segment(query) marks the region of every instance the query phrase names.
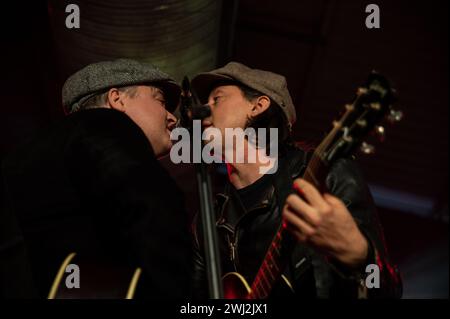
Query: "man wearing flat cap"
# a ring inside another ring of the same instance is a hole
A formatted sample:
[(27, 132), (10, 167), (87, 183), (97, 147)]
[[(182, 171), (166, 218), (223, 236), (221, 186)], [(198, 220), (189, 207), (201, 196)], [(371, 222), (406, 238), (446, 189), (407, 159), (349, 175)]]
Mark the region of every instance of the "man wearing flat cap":
[[(357, 165), (349, 158), (342, 158), (333, 164), (326, 179), (328, 193), (322, 194), (310, 183), (301, 177), (311, 156), (312, 151), (300, 147), (292, 140), (291, 129), (296, 120), (296, 111), (287, 86), (286, 79), (281, 75), (258, 69), (253, 69), (236, 62), (231, 62), (223, 67), (206, 73), (202, 73), (193, 78), (192, 87), (202, 103), (208, 103), (212, 114), (201, 122), (206, 130), (213, 128), (219, 130), (224, 138), (227, 129), (265, 129), (278, 128), (278, 134), (269, 139), (278, 143), (278, 152), (274, 159), (277, 163), (275, 172), (265, 174), (261, 168), (268, 161), (262, 161), (264, 154), (251, 161), (247, 158), (241, 161), (225, 156), (228, 172), (229, 182), (216, 200), (217, 228), (222, 271), (225, 276), (225, 297), (235, 297), (249, 296), (255, 298), (282, 297), (327, 298), (396, 297), (401, 296), (401, 281), (396, 268), (389, 263), (382, 233), (371, 196)], [(207, 297), (207, 290), (201, 219), (196, 217), (193, 224), (194, 252), (194, 290), (198, 298)], [(294, 240), (294, 247), (284, 261), (276, 262), (277, 255), (285, 249), (278, 245), (276, 234), (283, 220)], [(365, 285), (366, 265), (378, 265), (380, 272), (380, 288), (368, 289)], [(222, 142), (223, 147), (222, 154), (226, 154), (226, 147), (250, 149), (253, 142), (248, 138), (243, 146)], [(248, 284), (235, 284), (243, 278)], [(273, 243), (275, 248), (266, 256), (268, 250)]]
[[(0, 247), (9, 247), (8, 257), (2, 252), (2, 263), (0, 282), (5, 297), (47, 297), (58, 269), (66, 256), (73, 252), (92, 261), (107, 260), (111, 266), (119, 265), (143, 270), (137, 285), (140, 296), (151, 298), (181, 298), (189, 295), (189, 264), (191, 259), (187, 215), (184, 210), (182, 193), (156, 159), (168, 153), (172, 145), (170, 133), (177, 121), (172, 113), (180, 98), (180, 88), (169, 76), (152, 65), (126, 59), (90, 64), (69, 77), (63, 87), (63, 105), (68, 115), (54, 126), (43, 131), (10, 155), (3, 163), (2, 170), (5, 204), (4, 216), (8, 216), (11, 226), (8, 235), (2, 234)], [(84, 267), (80, 266), (81, 287), (83, 282)], [(117, 290), (113, 279), (107, 286)]]

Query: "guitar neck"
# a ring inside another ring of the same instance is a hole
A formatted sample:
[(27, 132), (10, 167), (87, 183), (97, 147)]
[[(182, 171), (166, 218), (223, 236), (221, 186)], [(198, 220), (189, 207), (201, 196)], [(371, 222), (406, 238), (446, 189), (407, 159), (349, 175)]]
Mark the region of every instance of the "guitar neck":
[[(395, 99), (394, 92), (385, 78), (373, 71), (369, 76), (366, 84), (358, 89), (354, 101), (350, 104), (346, 104), (343, 114), (338, 121), (334, 121), (330, 132), (315, 150), (302, 178), (313, 184), (321, 192), (326, 191), (325, 180), (329, 168), (337, 159), (351, 155), (356, 148), (360, 147), (364, 153), (369, 154), (373, 152), (373, 147), (362, 140), (376, 127), (376, 134), (384, 134), (384, 128), (377, 125), (389, 112), (388, 120), (392, 122), (398, 122), (402, 117), (402, 112), (391, 109), (391, 105)], [(287, 230), (283, 221), (280, 226), (268, 250), (260, 268), (251, 287), (249, 298), (268, 298), (273, 286), (280, 278), (286, 266), (296, 242)]]
[(261, 267), (260, 267), (251, 287), (251, 291), (249, 295), (249, 299), (264, 299), (268, 297), (274, 285), (281, 277), (282, 273), (286, 267), (288, 258), (293, 250), (295, 241), (294, 240), (283, 224), (279, 228), (267, 252)]
[[(288, 231), (284, 222), (282, 222), (268, 249), (262, 264), (253, 282), (249, 296), (250, 299), (264, 299), (268, 297), (274, 285), (280, 278), (287, 265), (287, 263), (295, 246), (296, 241)], [(318, 155), (317, 150), (313, 155), (308, 166), (305, 171), (303, 178), (313, 184), (319, 189), (324, 189), (325, 169), (323, 163)]]

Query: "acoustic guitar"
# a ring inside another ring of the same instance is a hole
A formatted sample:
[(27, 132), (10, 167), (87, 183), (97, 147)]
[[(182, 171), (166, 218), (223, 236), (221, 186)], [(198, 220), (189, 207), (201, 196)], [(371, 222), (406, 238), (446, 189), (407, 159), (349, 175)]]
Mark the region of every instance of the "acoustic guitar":
[[(78, 253), (70, 253), (63, 261), (56, 275), (48, 295), (48, 299), (132, 299), (134, 298), (142, 271), (141, 268), (134, 268), (123, 265), (121, 265), (97, 258), (86, 258), (76, 254)], [(77, 279), (79, 284), (75, 285)]]
[[(320, 190), (325, 190), (324, 181), (327, 173), (332, 164), (339, 158), (350, 156), (358, 147), (366, 154), (373, 153), (374, 147), (362, 141), (369, 133), (374, 131), (383, 137), (384, 128), (378, 125), (387, 115), (391, 122), (400, 121), (402, 113), (391, 108), (394, 101), (394, 91), (384, 77), (372, 71), (364, 86), (358, 88), (354, 101), (346, 105), (343, 114), (338, 121), (333, 122), (333, 127), (325, 138), (315, 150), (306, 168), (303, 178), (312, 183)], [(48, 296), (49, 299), (95, 299), (104, 298), (111, 299), (133, 299), (142, 272), (141, 268), (119, 267), (111, 267), (111, 263), (87, 260), (79, 257), (76, 253), (71, 253), (63, 261), (55, 278)], [(283, 280), (291, 290), (293, 288), (287, 279), (282, 273), (286, 267), (288, 258), (292, 252), (296, 242), (290, 235), (284, 224), (281, 224), (268, 249), (261, 265), (252, 284), (248, 284), (243, 276), (235, 272), (228, 273), (223, 277), (224, 297), (228, 299), (260, 299), (267, 298), (278, 281)], [(79, 288), (71, 287), (67, 282), (71, 274), (68, 270), (69, 265), (75, 265), (79, 268), (80, 282)]]
[[(363, 153), (370, 154), (374, 152), (374, 147), (363, 141), (371, 132), (376, 132), (383, 140), (384, 136), (384, 127), (378, 125), (387, 115), (390, 122), (398, 122), (402, 117), (402, 112), (391, 109), (395, 100), (394, 91), (390, 86), (386, 78), (376, 72), (372, 72), (363, 86), (358, 89), (352, 103), (346, 105), (342, 115), (339, 120), (333, 122), (333, 127), (313, 153), (304, 173), (303, 178), (313, 184), (321, 191), (325, 191), (325, 178), (332, 164), (340, 158), (351, 156), (359, 147)], [(285, 223), (281, 223), (267, 251), (253, 282), (249, 284), (241, 274), (234, 272), (228, 273), (223, 277), (224, 297), (228, 299), (264, 299), (270, 295), (275, 283), (282, 279), (292, 290), (291, 283), (281, 274), (286, 268), (288, 259), (297, 241), (287, 232)]]

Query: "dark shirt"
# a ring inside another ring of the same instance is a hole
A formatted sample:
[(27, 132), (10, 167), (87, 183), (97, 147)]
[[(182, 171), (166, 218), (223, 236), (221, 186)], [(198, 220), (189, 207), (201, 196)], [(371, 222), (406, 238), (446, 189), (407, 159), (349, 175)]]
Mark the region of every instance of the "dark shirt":
[(273, 175), (271, 174), (267, 174), (262, 176), (252, 184), (245, 187), (236, 191), (242, 204), (246, 211), (250, 210), (260, 204), (266, 196), (266, 192), (272, 187), (272, 183)]

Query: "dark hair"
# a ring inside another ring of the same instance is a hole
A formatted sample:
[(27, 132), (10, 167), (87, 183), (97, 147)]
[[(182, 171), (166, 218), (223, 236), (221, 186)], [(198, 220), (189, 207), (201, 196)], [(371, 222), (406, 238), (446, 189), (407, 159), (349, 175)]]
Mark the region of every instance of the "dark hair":
[[(257, 135), (258, 131), (258, 128), (265, 128), (267, 132), (266, 140), (271, 141), (270, 128), (278, 128), (278, 151), (280, 155), (284, 155), (289, 149), (293, 147), (295, 143), (291, 136), (290, 125), (285, 114), (277, 103), (273, 99), (269, 97), (270, 101), (270, 104), (267, 110), (253, 118), (248, 118), (246, 128), (254, 128)], [(267, 96), (267, 95), (240, 83), (234, 83), (241, 91), (244, 97), (250, 102), (261, 96)], [(268, 146), (267, 153), (270, 153), (270, 148)]]

